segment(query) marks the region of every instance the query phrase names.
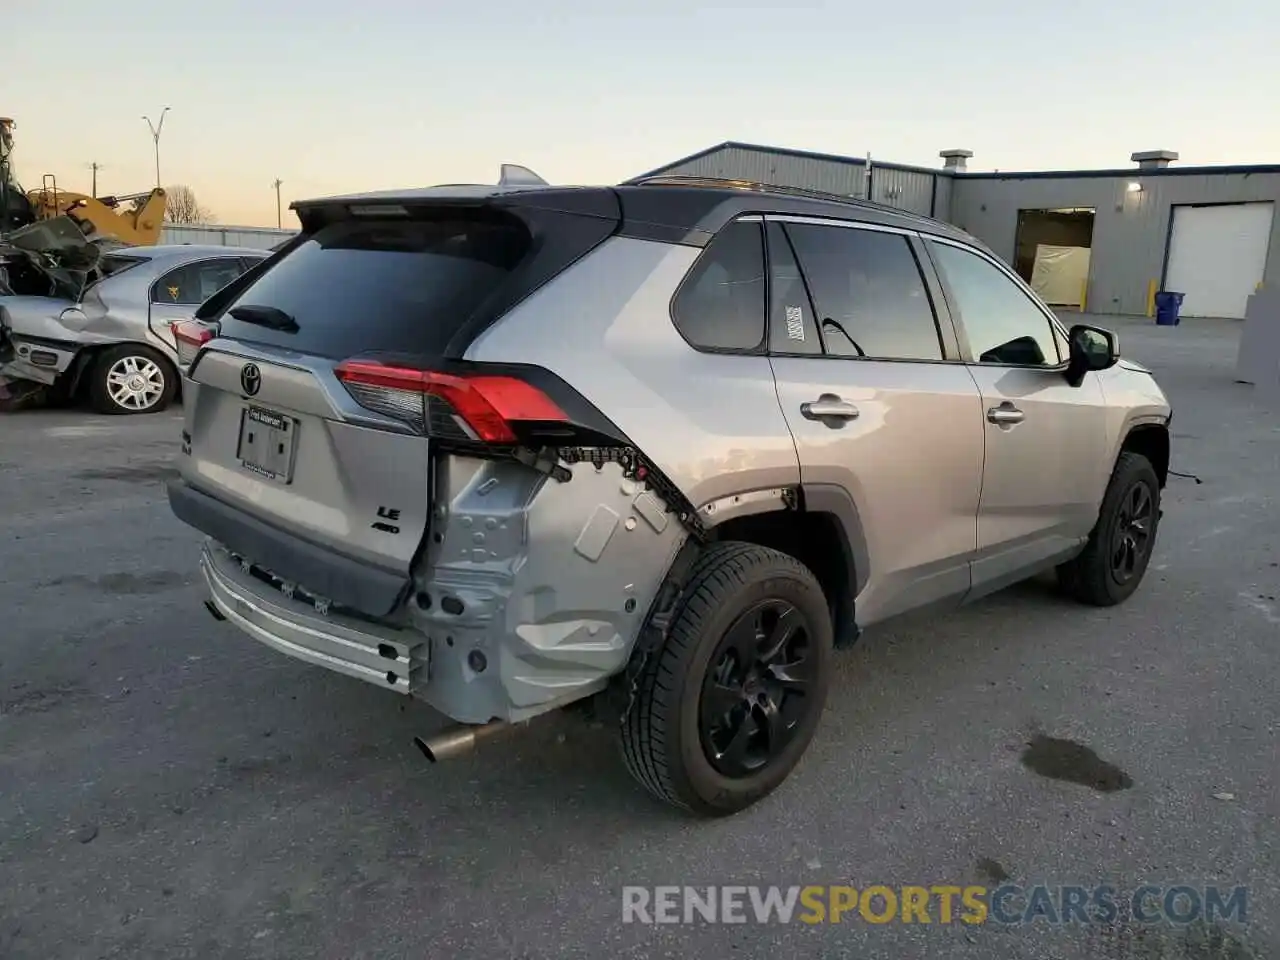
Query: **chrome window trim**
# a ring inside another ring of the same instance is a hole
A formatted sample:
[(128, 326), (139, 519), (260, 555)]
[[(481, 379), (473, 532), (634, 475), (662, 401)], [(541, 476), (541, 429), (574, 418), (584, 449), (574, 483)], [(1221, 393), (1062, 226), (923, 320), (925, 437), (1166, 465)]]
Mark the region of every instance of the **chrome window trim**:
[(763, 219), (770, 222), (791, 223), (852, 229), (894, 234), (907, 237), (919, 235), (918, 231), (910, 229), (861, 221), (846, 220), (798, 214), (765, 214)]

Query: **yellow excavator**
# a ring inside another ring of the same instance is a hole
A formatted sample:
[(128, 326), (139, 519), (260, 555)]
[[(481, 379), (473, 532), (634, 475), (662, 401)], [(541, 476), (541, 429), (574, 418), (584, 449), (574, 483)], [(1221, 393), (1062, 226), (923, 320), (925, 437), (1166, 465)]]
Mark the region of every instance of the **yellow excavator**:
[(159, 187), (143, 193), (96, 197), (59, 188), (55, 175), (45, 173), (40, 189), (23, 192), (12, 175), (10, 159), (12, 151), (14, 121), (0, 116), (0, 234), (40, 221), (62, 216), (69, 216), (91, 240), (112, 240), (126, 246), (148, 246), (158, 244), (163, 226), (166, 203), (166, 192)]

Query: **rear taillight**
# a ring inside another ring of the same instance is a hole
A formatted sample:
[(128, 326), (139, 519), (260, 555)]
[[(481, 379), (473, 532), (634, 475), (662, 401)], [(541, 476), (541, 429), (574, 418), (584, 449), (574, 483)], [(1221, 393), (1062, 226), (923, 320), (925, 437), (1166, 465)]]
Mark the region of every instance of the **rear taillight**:
[(424, 435), (450, 437), (499, 444), (516, 443), (520, 424), (568, 423), (567, 414), (541, 390), (516, 377), (505, 375), (459, 375), (381, 364), (374, 362), (353, 360), (340, 363), (334, 372), (353, 399), (363, 407), (405, 422)]
[(174, 322), (171, 327), (174, 336), (179, 367), (185, 372), (190, 366), (201, 348), (216, 336), (216, 329), (202, 322), (193, 320)]

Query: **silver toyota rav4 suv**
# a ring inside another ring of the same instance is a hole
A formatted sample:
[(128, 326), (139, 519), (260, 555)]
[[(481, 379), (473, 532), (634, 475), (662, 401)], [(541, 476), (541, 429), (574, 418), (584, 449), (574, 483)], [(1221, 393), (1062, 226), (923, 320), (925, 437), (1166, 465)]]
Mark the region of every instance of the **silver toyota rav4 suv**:
[(1009, 268), (970, 236), (943, 223), (860, 202), (740, 183), (663, 178), (610, 187), (458, 186), (297, 202), (302, 234), (212, 297), (177, 333), (186, 396), (180, 479), (169, 488), (175, 515), (208, 536), (201, 560), (210, 613), (280, 652), (425, 701), (460, 725), (417, 743), (431, 760), (461, 752), (489, 732), (589, 697), (616, 706), (625, 763), (654, 795), (701, 815), (731, 814), (769, 793), (792, 771), (816, 731), (832, 671), (832, 649), (853, 644), (862, 628), (911, 609), (954, 606), (1055, 567), (1063, 589), (1088, 604), (1116, 605), (1136, 589), (1151, 558), (1169, 460), (1169, 403), (1147, 369), (1119, 357), (1114, 335), (1086, 325), (1066, 329)]

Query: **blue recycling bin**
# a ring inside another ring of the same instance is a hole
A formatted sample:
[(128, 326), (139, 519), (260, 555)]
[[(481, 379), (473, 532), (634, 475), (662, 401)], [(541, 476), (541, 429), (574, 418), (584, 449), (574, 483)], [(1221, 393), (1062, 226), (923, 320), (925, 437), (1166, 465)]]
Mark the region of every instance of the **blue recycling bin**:
[(1163, 326), (1177, 326), (1181, 320), (1179, 312), (1185, 295), (1181, 292), (1159, 291), (1155, 296), (1156, 324)]

